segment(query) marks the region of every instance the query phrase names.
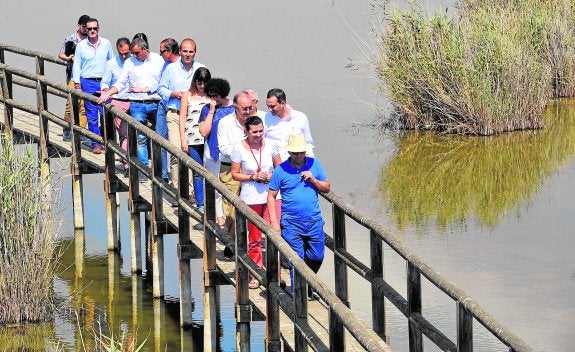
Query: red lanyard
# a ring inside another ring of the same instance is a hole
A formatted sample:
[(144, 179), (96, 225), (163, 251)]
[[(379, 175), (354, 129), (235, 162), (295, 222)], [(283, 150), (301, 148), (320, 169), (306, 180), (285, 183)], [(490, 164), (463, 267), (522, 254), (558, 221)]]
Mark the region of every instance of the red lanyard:
[(248, 146), (253, 157), (258, 167), (257, 166), (257, 170), (258, 174), (261, 170), (261, 161), (262, 155), (261, 144), (262, 144), (260, 140), (259, 153), (259, 163), (254, 154), (251, 147), (248, 142)]

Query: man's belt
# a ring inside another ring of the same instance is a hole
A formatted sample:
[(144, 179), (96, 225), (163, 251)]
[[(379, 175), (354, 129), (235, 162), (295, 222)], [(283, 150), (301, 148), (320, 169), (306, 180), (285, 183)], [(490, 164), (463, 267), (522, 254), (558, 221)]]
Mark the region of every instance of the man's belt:
[(158, 102), (158, 100), (128, 100), (132, 103), (136, 103), (149, 104), (157, 104)]
[(168, 111), (174, 113), (179, 114), (180, 112), (181, 111), (176, 109), (170, 108), (168, 108)]
[(220, 164), (226, 166), (231, 166), (231, 162), (227, 162), (221, 161)]
[(102, 80), (102, 78), (100, 77), (91, 77), (87, 78), (83, 78), (89, 80), (98, 81), (98, 82)]

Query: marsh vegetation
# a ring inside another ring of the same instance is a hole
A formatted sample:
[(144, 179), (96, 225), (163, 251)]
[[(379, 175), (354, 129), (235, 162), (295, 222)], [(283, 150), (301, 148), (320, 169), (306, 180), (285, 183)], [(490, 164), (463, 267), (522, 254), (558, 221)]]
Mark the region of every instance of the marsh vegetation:
[(386, 25), (377, 35), (377, 54), (372, 61), (373, 68), (380, 81), (380, 87), (396, 106), (404, 128), (477, 135), (490, 135), (515, 130), (543, 128), (542, 113), (550, 98), (574, 96), (575, 92), (575, 45), (573, 0), (530, 0), (519, 2), (508, 0), (460, 0), (452, 13), (441, 12), (428, 16), (420, 7), (414, 6), (407, 10), (400, 11), (382, 7)]
[(46, 195), (44, 186), (49, 185), (50, 179), (41, 177), (37, 158), (32, 147), (15, 148), (9, 136), (3, 134), (0, 138), (0, 309), (0, 324), (18, 324), (26, 322), (40, 322), (52, 319), (53, 299), (53, 281), (57, 260), (57, 253), (55, 249), (55, 232), (58, 227), (54, 217), (53, 209), (54, 199)]

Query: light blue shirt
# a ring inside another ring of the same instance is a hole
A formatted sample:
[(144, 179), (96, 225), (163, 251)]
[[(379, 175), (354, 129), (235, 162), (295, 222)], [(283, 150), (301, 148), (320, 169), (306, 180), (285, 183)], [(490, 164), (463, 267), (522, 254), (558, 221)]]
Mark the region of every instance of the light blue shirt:
[(159, 94), (157, 93), (158, 85), (164, 62), (162, 58), (159, 54), (151, 52), (145, 61), (141, 61), (132, 56), (124, 62), (124, 64), (121, 75), (113, 86), (121, 92), (132, 87), (146, 87), (150, 91), (147, 93), (127, 93), (126, 95), (129, 100), (160, 100)]
[(113, 50), (110, 42), (104, 38), (99, 38), (95, 47), (90, 44), (87, 37), (79, 42), (76, 47), (74, 61), (72, 69), (72, 80), (76, 83), (80, 83), (80, 78), (101, 78), (105, 73), (107, 62), (114, 57)]
[[(124, 65), (124, 60), (123, 62), (119, 55), (118, 55), (111, 59), (107, 63), (106, 70), (102, 79), (100, 86), (102, 90), (111, 88), (113, 86), (120, 76)], [(128, 86), (120, 92), (114, 95), (113, 98), (122, 99), (127, 99), (127, 94)]]
[(167, 65), (162, 74), (159, 85), (158, 91), (163, 101), (167, 108), (179, 110), (180, 108), (180, 98), (170, 98), (171, 93), (174, 91), (185, 91), (189, 90), (192, 79), (195, 72), (199, 67), (205, 67), (205, 65), (196, 61), (193, 62), (191, 70), (187, 72), (181, 60), (176, 61)]

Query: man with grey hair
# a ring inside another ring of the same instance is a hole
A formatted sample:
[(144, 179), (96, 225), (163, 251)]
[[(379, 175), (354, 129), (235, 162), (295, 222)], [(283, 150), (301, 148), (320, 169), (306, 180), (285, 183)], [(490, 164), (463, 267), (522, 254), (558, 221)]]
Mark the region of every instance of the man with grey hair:
[[(110, 96), (119, 92), (128, 87), (128, 91), (126, 96), (130, 103), (130, 113), (135, 119), (144, 124), (150, 121), (154, 121), (160, 96), (157, 91), (164, 61), (160, 55), (156, 53), (150, 52), (148, 45), (143, 39), (135, 38), (130, 45), (131, 57), (125, 63), (118, 81), (107, 91), (102, 93), (97, 103), (106, 102)], [(139, 161), (148, 167), (148, 151), (147, 146), (148, 140), (147, 135), (137, 132), (137, 152)], [(143, 182), (147, 179), (144, 174), (140, 174), (140, 181)]]
[(252, 109), (250, 113), (250, 116), (256, 116), (260, 117), (263, 121), (265, 117), (265, 111), (259, 110), (258, 107), (259, 99), (258, 95), (256, 91), (250, 88), (245, 89), (241, 91), (249, 95), (252, 101)]

